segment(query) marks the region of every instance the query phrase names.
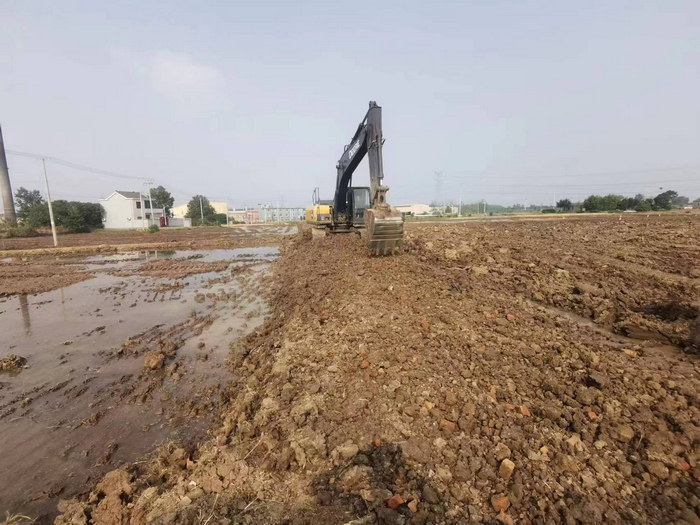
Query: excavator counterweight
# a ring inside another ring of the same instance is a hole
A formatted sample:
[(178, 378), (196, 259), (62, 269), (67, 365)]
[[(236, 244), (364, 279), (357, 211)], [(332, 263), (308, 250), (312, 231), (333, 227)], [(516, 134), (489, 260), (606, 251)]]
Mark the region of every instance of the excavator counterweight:
[[(371, 255), (394, 255), (402, 251), (403, 241), (404, 221), (402, 213), (389, 205), (386, 201), (386, 194), (389, 188), (383, 185), (384, 177), (382, 151), (383, 144), (381, 107), (374, 101), (370, 101), (368, 111), (336, 165), (337, 173), (335, 194), (331, 205), (330, 222), (322, 223), (315, 218), (321, 216), (321, 202), (316, 189), (314, 193), (314, 205), (307, 210), (307, 217), (318, 228), (326, 228), (332, 233), (343, 233), (360, 230), (368, 245)], [(370, 187), (352, 187), (352, 175), (364, 156), (368, 156), (370, 176)]]

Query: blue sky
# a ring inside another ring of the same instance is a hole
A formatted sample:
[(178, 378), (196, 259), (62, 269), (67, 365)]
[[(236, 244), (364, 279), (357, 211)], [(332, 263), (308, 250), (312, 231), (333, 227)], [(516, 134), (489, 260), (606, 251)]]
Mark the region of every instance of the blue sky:
[[(700, 198), (700, 1), (358, 2), (13, 1), (0, 0), (0, 119), (7, 149), (35, 152), (130, 175), (152, 178), (173, 191), (179, 204), (197, 192), (233, 205), (307, 205), (315, 185), (330, 199), (334, 188), (335, 163), (372, 99), (384, 108), (385, 168), (390, 203), (403, 204), (444, 199), (514, 203), (550, 203), (553, 197), (579, 199), (593, 192), (656, 193), (662, 187)], [(48, 164), (55, 197), (95, 200), (115, 189), (140, 189), (140, 182), (99, 176)], [(35, 160), (8, 155), (13, 185), (41, 188), (41, 165)], [(354, 178), (357, 185), (369, 184), (365, 163)]]

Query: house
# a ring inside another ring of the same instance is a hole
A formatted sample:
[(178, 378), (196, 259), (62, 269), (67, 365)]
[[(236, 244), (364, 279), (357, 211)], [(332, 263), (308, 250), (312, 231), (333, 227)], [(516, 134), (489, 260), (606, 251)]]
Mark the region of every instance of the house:
[(290, 222), (303, 221), (305, 218), (305, 208), (301, 207), (273, 207), (269, 205), (264, 205), (259, 208), (259, 214), (261, 222)]
[[(217, 214), (227, 214), (228, 210), (228, 206), (227, 202), (223, 201), (210, 201), (209, 203)], [(171, 209), (172, 217), (179, 218), (184, 218), (188, 210), (188, 204), (181, 204), (183, 205), (176, 206)]]
[(100, 203), (104, 210), (104, 215), (103, 220), (105, 228), (124, 229), (128, 229), (147, 228), (151, 224), (160, 225), (160, 218), (163, 217), (163, 209), (152, 207), (147, 195), (138, 192), (130, 191), (115, 191), (105, 199), (100, 199)]
[(431, 208), (429, 205), (421, 204), (411, 204), (413, 205), (398, 206), (394, 207), (406, 215), (429, 215), (431, 212)]
[(229, 219), (238, 223), (244, 223), (249, 224), (256, 223), (260, 222), (260, 215), (258, 209), (233, 209), (229, 210)]
[(229, 209), (228, 207), (228, 203), (225, 201), (210, 201), (210, 205), (214, 208), (216, 214), (227, 214)]

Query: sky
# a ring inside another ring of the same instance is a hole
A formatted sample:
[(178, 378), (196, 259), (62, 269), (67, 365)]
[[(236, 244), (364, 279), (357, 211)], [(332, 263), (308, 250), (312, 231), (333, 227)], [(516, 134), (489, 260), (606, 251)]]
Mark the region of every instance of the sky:
[[(13, 152), (31, 152), (134, 177), (121, 179), (47, 162), (52, 197), (94, 201), (116, 190), (140, 190), (148, 178), (172, 191), (178, 205), (198, 193), (237, 207), (266, 203), (278, 206), (308, 206), (314, 187), (320, 187), (322, 198), (332, 198), (335, 182), (335, 164), (373, 99), (383, 107), (385, 185), (389, 185), (388, 202), (397, 205), (435, 201), (546, 204), (561, 198), (580, 200), (592, 193), (655, 194), (671, 188), (694, 199), (700, 195), (700, 4), (697, 0), (538, 1), (420, 1), (349, 2), (195, 1), (0, 0), (0, 116), (13, 186), (44, 190), (41, 162)], [(354, 175), (354, 185), (370, 185), (366, 160)]]

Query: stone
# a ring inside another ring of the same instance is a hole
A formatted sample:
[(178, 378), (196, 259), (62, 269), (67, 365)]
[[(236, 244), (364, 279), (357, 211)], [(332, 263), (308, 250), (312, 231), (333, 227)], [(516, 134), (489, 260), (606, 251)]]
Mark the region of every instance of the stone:
[(486, 266), (473, 266), (472, 265), (471, 270), (475, 275), (487, 275), (489, 272), (489, 268)]
[(405, 503), (405, 501), (400, 495), (396, 494), (397, 495), (394, 495), (386, 501), (387, 506), (392, 509), (395, 510), (400, 506)]
[(165, 359), (164, 353), (152, 353), (154, 354), (149, 354), (145, 357), (144, 362), (144, 367), (153, 370), (159, 369), (163, 366)]
[(647, 466), (647, 470), (653, 475), (658, 478), (662, 479), (666, 479), (669, 475), (669, 471), (667, 467), (660, 461), (651, 461)]
[(497, 461), (501, 461), (511, 456), (511, 451), (509, 447), (502, 443), (498, 443), (494, 450), (494, 455)]
[(440, 499), (435, 489), (431, 486), (426, 484), (423, 488), (422, 493), (423, 499), (429, 503), (434, 504), (439, 503)]
[(436, 476), (441, 480), (447, 483), (451, 481), (452, 479), (452, 473), (448, 468), (442, 467), (438, 467), (436, 471)]
[(504, 495), (494, 495), (491, 499), (491, 504), (495, 511), (500, 513), (506, 511), (510, 505), (510, 501), (508, 497)]
[(523, 405), (522, 405), (518, 408), (520, 408), (520, 412), (523, 416), (528, 417), (532, 416), (527, 406)]
[(456, 423), (446, 419), (442, 419), (439, 423), (439, 428), (449, 434), (453, 433), (456, 429)]
[(513, 518), (508, 514), (504, 512), (500, 512), (497, 517), (498, 521), (504, 525), (515, 525), (515, 522)]
[(559, 460), (559, 462), (562, 469), (569, 472), (575, 473), (579, 471), (579, 466), (575, 459), (571, 456), (565, 454), (561, 454)]
[(503, 459), (500, 465), (499, 470), (499, 474), (503, 479), (508, 480), (512, 475), (515, 468), (515, 463), (508, 459)]
[(359, 447), (355, 444), (350, 442), (339, 446), (335, 449), (339, 457), (345, 460), (348, 460), (355, 456), (359, 450)]
[(609, 382), (609, 378), (604, 374), (597, 371), (593, 371), (588, 374), (587, 381), (590, 386), (600, 389), (604, 388)]
[(573, 453), (583, 451), (583, 444), (579, 435), (580, 434), (574, 434), (566, 440), (566, 444), (569, 451)]
[(634, 429), (630, 426), (625, 424), (621, 424), (616, 427), (616, 436), (618, 440), (624, 443), (628, 443), (633, 439), (635, 434)]
[(443, 437), (439, 437), (435, 439), (433, 443), (436, 449), (440, 450), (444, 448), (447, 444), (447, 442)]
[(448, 406), (451, 406), (457, 403), (458, 400), (456, 394), (452, 391), (448, 391), (445, 396), (445, 401)]

